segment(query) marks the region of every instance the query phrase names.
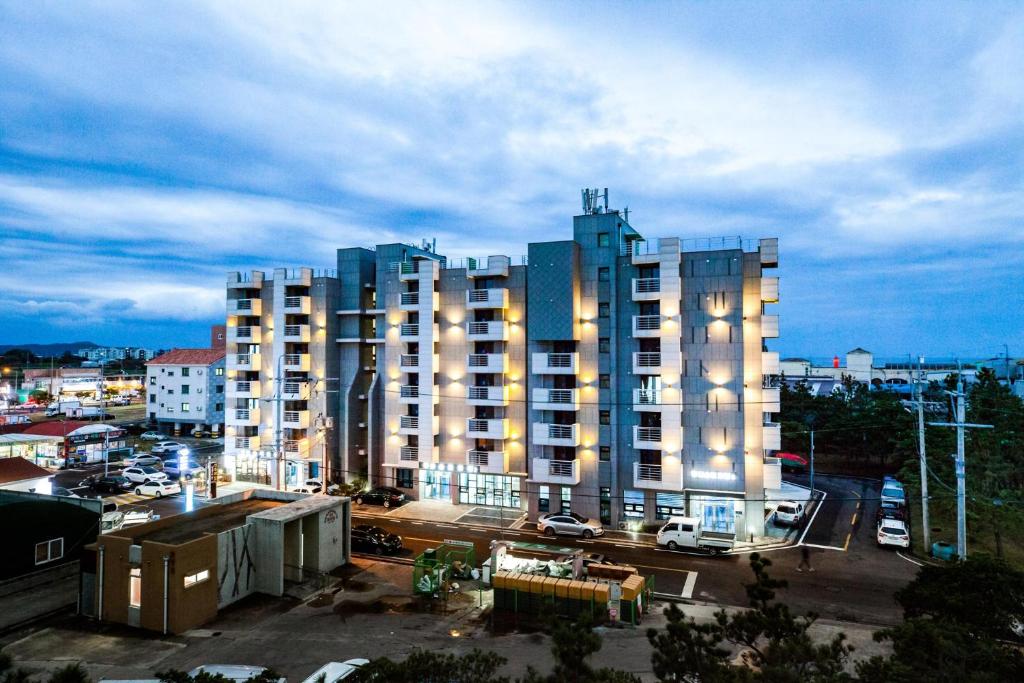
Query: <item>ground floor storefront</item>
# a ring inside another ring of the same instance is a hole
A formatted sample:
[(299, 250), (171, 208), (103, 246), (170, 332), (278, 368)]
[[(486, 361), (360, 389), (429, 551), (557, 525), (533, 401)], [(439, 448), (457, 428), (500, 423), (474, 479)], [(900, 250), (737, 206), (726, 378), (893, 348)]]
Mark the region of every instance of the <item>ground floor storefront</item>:
[(226, 453), (224, 457), (223, 471), (230, 476), (232, 481), (237, 481), (277, 487), (280, 478), (282, 488), (291, 489), (303, 485), (307, 479), (319, 479), (322, 471), (319, 461), (299, 458), (287, 458), (282, 461), (276, 457), (272, 451), (237, 451), (233, 453)]
[(522, 509), (525, 504), (525, 478), (521, 476), (482, 473), (477, 471), (469, 471), (464, 467), (441, 464), (428, 464), (418, 468), (403, 468), (399, 467), (385, 468), (382, 484), (400, 489), (411, 499), (440, 501), (456, 504)]

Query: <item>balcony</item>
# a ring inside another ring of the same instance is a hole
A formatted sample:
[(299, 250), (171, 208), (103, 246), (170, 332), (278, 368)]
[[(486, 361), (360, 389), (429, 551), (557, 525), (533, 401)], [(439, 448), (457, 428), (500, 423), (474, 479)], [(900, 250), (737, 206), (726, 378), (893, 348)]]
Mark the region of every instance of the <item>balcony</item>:
[(766, 268), (773, 268), (778, 266), (778, 238), (763, 238), (759, 240), (759, 249), (761, 265)]
[(237, 408), (228, 412), (232, 424), (240, 426), (257, 426), (260, 421), (260, 410), (257, 408)]
[(570, 486), (580, 484), (580, 473), (579, 460), (557, 460), (542, 458), (533, 458), (531, 462), (531, 469), (529, 481), (543, 484), (566, 485)]
[(419, 279), (419, 269), (420, 261), (404, 261), (393, 264), (399, 273), (399, 277), (400, 281), (411, 281)]
[(467, 372), (471, 373), (490, 374), (502, 374), (508, 372), (508, 358), (507, 354), (493, 354), (469, 354), (467, 357)]
[(643, 301), (658, 300), (660, 296), (661, 288), (660, 278), (634, 278), (632, 281), (632, 301)]
[(231, 396), (239, 398), (260, 398), (260, 381), (230, 381), (228, 387), (228, 392)]
[(474, 468), (481, 473), (494, 474), (504, 474), (508, 472), (508, 463), (507, 454), (503, 451), (494, 451), (468, 450), (466, 457), (466, 464), (468, 468)]
[(579, 423), (569, 424), (533, 423), (533, 443), (540, 445), (575, 447), (580, 445)]
[(532, 371), (534, 374), (551, 375), (574, 375), (578, 374), (579, 359), (579, 353), (532, 353)]
[(781, 463), (781, 459), (776, 457), (765, 457), (763, 467), (763, 485), (765, 489), (782, 489)]
[(420, 335), (429, 331), (431, 336), (427, 339), (433, 340), (438, 338), (438, 324), (432, 323), (429, 327), (416, 323), (404, 323), (399, 326), (399, 335), (400, 341), (412, 343), (424, 340)]
[(310, 354), (284, 354), (282, 361), (282, 366), (284, 371), (292, 371), (309, 372), (311, 365)]
[(262, 313), (262, 301), (259, 299), (252, 298), (248, 299), (228, 299), (228, 313), (233, 315), (250, 316), (260, 316)]
[(419, 448), (415, 446), (402, 446), (399, 450), (399, 459), (404, 462), (414, 462), (418, 461), (418, 456)]
[(233, 443), (236, 450), (247, 450), (256, 451), (260, 449), (260, 437), (256, 436), (252, 436), (250, 437), (234, 437)]
[(679, 459), (674, 457), (663, 458), (662, 464), (648, 464), (634, 463), (634, 478), (633, 482), (634, 488), (667, 491), (683, 491), (682, 469)]
[(662, 316), (660, 315), (635, 315), (633, 318), (632, 331), (633, 337), (642, 338), (660, 337)]
[(259, 342), (262, 331), (260, 326), (229, 326), (227, 330), (227, 340), (229, 343), (234, 342), (241, 342), (246, 343)]
[(284, 313), (289, 314), (304, 314), (309, 315), (311, 312), (311, 296), (286, 296), (284, 299)]
[(434, 386), (430, 385), (423, 388), (421, 393), (421, 387), (417, 385), (402, 385), (399, 391), (399, 403), (404, 404), (419, 404), (424, 400), (429, 398), (432, 403), (439, 403), (439, 396), (436, 392)]
[(575, 411), (579, 410), (579, 389), (556, 389), (534, 388), (531, 395), (531, 408), (535, 410), (556, 410)]
[(633, 374), (644, 375), (661, 375), (661, 352), (633, 352)]
[(500, 440), (508, 438), (509, 432), (509, 419), (488, 419), (468, 418), (467, 425), (466, 438), (493, 439)]
[(309, 454), (308, 440), (304, 439), (289, 439), (283, 441), (282, 445), (284, 453), (287, 456), (303, 458), (308, 456)]
[(281, 427), (291, 429), (308, 429), (310, 424), (310, 411), (306, 410), (296, 411), (285, 410), (282, 415), (282, 420)]
[(241, 273), (239, 272), (229, 273), (227, 279), (227, 285), (228, 289), (258, 289), (262, 287), (264, 280), (264, 273), (259, 271), (253, 271), (250, 273)]
[(506, 406), (509, 402), (509, 386), (467, 386), (467, 405), (476, 406)]
[(440, 362), (438, 354), (402, 354), (400, 357), (400, 367), (406, 372), (413, 372), (421, 370), (428, 370), (435, 373), (439, 371)]
[(761, 315), (761, 334), (762, 338), (779, 338), (779, 315)]
[(230, 370), (237, 370), (256, 371), (260, 370), (261, 364), (261, 354), (229, 354), (227, 360), (227, 368)]
[(633, 442), (634, 448), (652, 450), (662, 450), (662, 429), (659, 427), (653, 427), (633, 426)]
[(432, 415), (422, 418), (418, 416), (406, 415), (399, 416), (399, 424), (398, 433), (402, 435), (415, 435), (420, 434), (420, 428), (429, 426), (432, 434), (439, 433), (439, 416)]
[(301, 381), (290, 381), (287, 379), (283, 382), (282, 389), (282, 393), (281, 397), (286, 400), (308, 400), (309, 396), (307, 382)]
[(487, 289), (479, 289), (467, 290), (466, 295), (466, 308), (470, 310), (479, 309), (504, 309), (508, 308), (509, 298), (509, 290), (506, 288), (491, 288)]
[(468, 321), (466, 325), (467, 340), (474, 342), (478, 341), (482, 342), (487, 341), (508, 341), (510, 332), (509, 334), (510, 327), (508, 321)]
[(761, 374), (770, 376), (781, 374), (781, 370), (779, 354), (778, 352), (761, 352)]
[(762, 404), (761, 408), (763, 413), (777, 413), (781, 411), (781, 399), (780, 397), (781, 391), (779, 387), (768, 387), (762, 389)]
[(767, 303), (778, 303), (779, 299), (779, 277), (774, 277), (762, 276), (761, 283), (761, 301)]
[(284, 332), (283, 341), (288, 342), (310, 342), (310, 325), (306, 324), (299, 325), (284, 325)]
[(763, 428), (763, 440), (762, 447), (766, 450), (770, 450), (777, 451), (781, 449), (781, 426), (779, 423), (765, 422)]
[(633, 389), (633, 407), (634, 411), (660, 411), (662, 403), (662, 394), (660, 389)]
[(471, 278), (482, 277), (508, 277), (511, 259), (507, 256), (491, 256), (483, 259), (467, 258), (467, 277)]
[(402, 311), (417, 311), (419, 306), (420, 292), (402, 292), (400, 295), (400, 301), (399, 306)]

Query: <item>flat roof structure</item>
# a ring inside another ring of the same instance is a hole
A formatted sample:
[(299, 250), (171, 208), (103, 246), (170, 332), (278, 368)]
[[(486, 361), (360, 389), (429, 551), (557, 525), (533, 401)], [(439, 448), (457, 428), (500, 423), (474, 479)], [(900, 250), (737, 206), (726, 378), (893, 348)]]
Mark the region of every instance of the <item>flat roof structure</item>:
[[(251, 498), (241, 501), (210, 505), (194, 512), (171, 516), (164, 519), (176, 523), (164, 527), (146, 531), (146, 524), (116, 532), (120, 536), (131, 536), (136, 543), (150, 541), (172, 545), (178, 545), (198, 539), (207, 534), (216, 534), (245, 525), (247, 516), (276, 508), (289, 507), (296, 504), (286, 500), (272, 500), (264, 498)], [(132, 534), (133, 530), (143, 531), (138, 534)]]

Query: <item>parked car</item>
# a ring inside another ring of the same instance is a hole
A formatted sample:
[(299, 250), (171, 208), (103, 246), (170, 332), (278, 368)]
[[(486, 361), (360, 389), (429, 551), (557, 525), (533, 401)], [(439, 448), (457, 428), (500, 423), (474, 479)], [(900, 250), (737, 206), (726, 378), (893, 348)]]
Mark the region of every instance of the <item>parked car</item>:
[(196, 438), (211, 438), (215, 435), (210, 430), (206, 430), (197, 428), (192, 430), (191, 435)]
[(405, 494), (399, 490), (391, 487), (377, 487), (360, 493), (355, 496), (355, 500), (357, 504), (377, 504), (382, 505), (386, 508), (402, 504), (405, 500)]
[(56, 496), (74, 498), (82, 498), (65, 487), (56, 486), (51, 489), (51, 495)]
[(559, 513), (550, 513), (541, 517), (537, 525), (538, 530), (546, 535), (551, 536), (558, 534), (576, 535), (586, 538), (603, 535), (605, 530), (599, 521), (586, 518), (574, 513), (565, 514)]
[(204, 471), (204, 467), (193, 460), (189, 459), (183, 471), (181, 468), (180, 456), (172, 454), (163, 459), (163, 471), (170, 479), (180, 479), (183, 473), (186, 479), (190, 479), (197, 474)]
[[(236, 665), (202, 665), (189, 672), (189, 676), (193, 678), (204, 672), (213, 676), (219, 675), (235, 683), (242, 683), (258, 676), (268, 669), (260, 666)], [(277, 683), (285, 683), (285, 678), (280, 678)]]
[(357, 525), (351, 529), (351, 542), (353, 550), (358, 550), (379, 555), (396, 553), (403, 548), (401, 537), (376, 526), (368, 525)]
[(316, 479), (307, 479), (302, 485), (292, 489), (293, 492), (312, 494), (320, 493), (323, 489), (322, 482)]
[(879, 524), (877, 532), (877, 543), (881, 546), (891, 545), (904, 548), (908, 548), (910, 544), (909, 532), (904, 521), (892, 519), (883, 519)]
[(134, 494), (141, 495), (154, 496), (158, 498), (169, 495), (177, 494), (181, 492), (181, 487), (179, 483), (171, 481), (149, 481), (145, 483), (137, 485), (134, 489)]
[(126, 466), (149, 466), (162, 465), (163, 461), (157, 456), (149, 454), (138, 454), (122, 460), (122, 464)]
[(160, 441), (165, 439), (165, 435), (159, 432), (155, 431), (145, 431), (139, 435), (139, 439), (146, 441)]
[(108, 476), (96, 475), (92, 475), (81, 481), (79, 485), (93, 490), (99, 492), (120, 493), (130, 489), (133, 483), (125, 477), (120, 475), (112, 475)]
[(336, 683), (345, 679), (352, 675), (358, 668), (370, 662), (366, 659), (351, 659), (344, 662), (331, 662), (323, 666), (311, 674), (303, 683)]
[(168, 480), (168, 475), (155, 468), (146, 466), (126, 467), (121, 473), (124, 477), (134, 484), (139, 484), (154, 481), (164, 481)]
[(775, 523), (778, 525), (799, 526), (802, 522), (804, 517), (804, 506), (800, 503), (793, 501), (786, 501), (778, 504), (775, 514)]
[(903, 506), (893, 502), (887, 502), (880, 503), (876, 516), (876, 522), (880, 522), (884, 519), (893, 519), (902, 521), (906, 521), (906, 510)]
[(902, 506), (906, 504), (905, 492), (902, 486), (897, 482), (889, 480), (884, 480), (881, 492), (880, 499), (882, 503), (890, 502)]
[(187, 447), (185, 444), (174, 441), (161, 441), (154, 444), (151, 450), (152, 453), (163, 453), (176, 452)]

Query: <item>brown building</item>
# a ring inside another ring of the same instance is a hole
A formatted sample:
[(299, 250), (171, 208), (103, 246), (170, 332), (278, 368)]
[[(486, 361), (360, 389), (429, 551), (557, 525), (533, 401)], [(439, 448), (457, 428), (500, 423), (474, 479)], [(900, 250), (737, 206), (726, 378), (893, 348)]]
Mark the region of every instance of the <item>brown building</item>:
[(282, 596), (287, 586), (335, 569), (350, 559), (350, 502), (348, 498), (251, 489), (225, 497), (198, 510), (106, 534), (88, 548), (93, 555), (82, 563), (82, 604), (86, 612), (105, 620), (165, 633), (181, 633), (206, 623), (222, 608), (255, 592)]

